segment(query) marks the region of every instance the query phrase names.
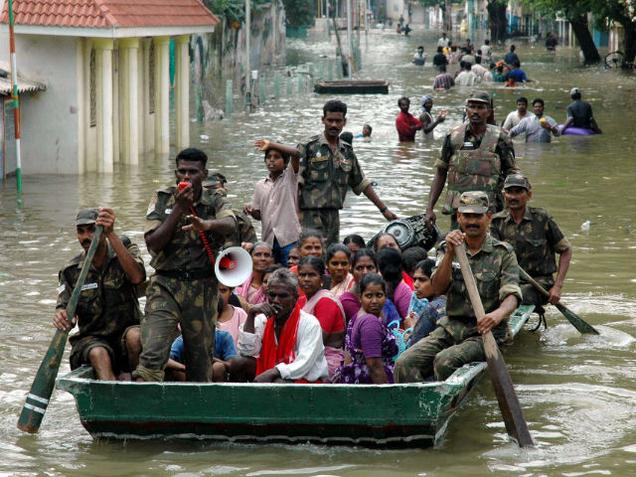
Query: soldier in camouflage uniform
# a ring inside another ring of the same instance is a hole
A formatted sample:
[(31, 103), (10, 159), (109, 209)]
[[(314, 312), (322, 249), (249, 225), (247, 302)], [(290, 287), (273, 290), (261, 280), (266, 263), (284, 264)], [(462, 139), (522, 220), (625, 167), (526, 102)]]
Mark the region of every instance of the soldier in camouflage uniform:
[[(258, 239), (253, 225), (249, 216), (239, 209), (232, 209), (237, 223), (237, 225), (233, 233), (227, 237), (223, 248), (234, 246), (240, 246), (249, 251), (252, 249), (253, 245)], [(222, 174), (218, 172), (210, 175), (208, 180), (202, 185), (207, 189), (212, 189), (222, 196), (227, 198), (227, 178)]]
[(484, 92), (475, 92), (466, 102), (466, 113), (468, 122), (456, 127), (446, 136), (440, 158), (435, 162), (436, 173), (430, 191), (426, 212), (427, 222), (434, 223), (436, 219), (434, 208), (447, 180), (447, 200), (441, 212), (451, 215), (451, 229), (457, 229), (456, 212), (460, 195), (466, 191), (482, 190), (488, 194), (491, 212), (503, 210), (503, 199), (501, 193), (504, 180), (507, 175), (518, 171), (512, 142), (508, 134), (498, 127), (486, 123), (492, 110), (490, 96)]
[[(210, 378), (211, 363), (209, 357), (214, 345), (214, 329), (216, 321), (218, 286), (208, 255), (198, 233), (204, 232), (215, 256), (225, 237), (233, 231), (235, 224), (233, 213), (222, 196), (202, 187), (202, 181), (207, 175), (207, 156), (200, 150), (191, 148), (181, 151), (176, 158), (176, 182), (190, 182), (189, 186), (182, 190), (174, 186), (158, 190), (148, 208), (146, 219), (145, 241), (152, 258), (151, 264), (156, 272), (151, 278), (146, 293), (147, 297), (145, 315), (141, 321), (142, 351), (139, 364), (133, 374), (139, 381), (161, 381), (164, 377), (164, 369), (169, 357), (171, 345), (177, 334), (177, 324), (180, 323), (185, 349), (186, 380), (190, 381), (207, 382)], [(190, 213), (193, 207), (197, 215)]]
[(75, 316), (79, 327), (78, 333), (70, 337), (71, 349), (70, 360), (71, 370), (88, 363), (93, 367), (98, 379), (114, 380), (118, 371), (130, 371), (127, 350), (131, 336), (138, 339), (138, 330), (131, 331), (131, 327), (139, 324), (140, 312), (137, 297), (137, 286), (145, 281), (145, 271), (138, 247), (125, 236), (119, 237), (114, 230), (115, 214), (111, 209), (81, 209), (76, 218), (77, 239), (85, 251), (72, 259), (59, 273), (58, 299), (53, 323), (56, 328), (69, 331), (74, 325), (67, 320), (66, 307), (79, 276), (86, 252), (90, 246), (96, 225), (101, 225), (103, 229), (99, 244), (81, 292)]
[[(497, 239), (510, 243), (514, 248), (519, 265), (523, 269), (550, 293), (547, 299), (530, 284), (521, 279), (521, 287), (525, 304), (534, 304), (538, 311), (541, 312), (541, 306), (547, 303), (555, 304), (559, 302), (563, 285), (572, 255), (572, 250), (569, 242), (553, 219), (545, 209), (526, 206), (532, 195), (531, 185), (527, 179), (518, 173), (507, 177), (504, 184), (504, 196), (507, 206), (506, 210), (495, 214), (491, 226), (491, 234)], [(558, 272), (555, 253), (559, 255)], [(554, 272), (558, 273), (555, 281)]]
[[(394, 373), (396, 382), (419, 382), (433, 374), (437, 380), (444, 380), (466, 363), (485, 360), (482, 335), (490, 330), (499, 344), (511, 341), (508, 325), (508, 318), (521, 300), (521, 292), (518, 282), (518, 265), (511, 245), (497, 240), (488, 234), (492, 214), (489, 210), (488, 195), (482, 191), (462, 193), (458, 205), (458, 220), (461, 230), (454, 230), (449, 233), (440, 250), (437, 268), (431, 279), (434, 295), (447, 294), (447, 317), (442, 318), (433, 332), (405, 351), (396, 362)], [(454, 262), (455, 247), (465, 242), (468, 257), (486, 315), (477, 323), (458, 262)]]
[(370, 182), (364, 175), (351, 145), (338, 138), (346, 122), (347, 105), (337, 100), (331, 100), (324, 105), (322, 121), (324, 125), (324, 133), (311, 138), (306, 142), (298, 145), (296, 154), (300, 154), (299, 185), (299, 205), (302, 227), (316, 229), (322, 232), (327, 239), (326, 245), (339, 242), (339, 209), (342, 209), (347, 191), (349, 187), (358, 195), (362, 193), (373, 202), (387, 220), (394, 220), (398, 217), (387, 208), (375, 192)]

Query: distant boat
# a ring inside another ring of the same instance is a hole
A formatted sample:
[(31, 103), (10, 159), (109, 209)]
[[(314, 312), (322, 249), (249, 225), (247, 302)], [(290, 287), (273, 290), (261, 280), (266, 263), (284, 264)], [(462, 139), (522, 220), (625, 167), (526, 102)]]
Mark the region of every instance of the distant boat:
[[(445, 380), (419, 383), (374, 385), (324, 384), (193, 383), (181, 382), (147, 383), (95, 380), (92, 368), (84, 366), (58, 378), (57, 386), (75, 396), (81, 423), (94, 438), (135, 439), (169, 438), (202, 439), (235, 442), (255, 442), (312, 443), (374, 447), (424, 447), (433, 445), (441, 440), (451, 418), (487, 369), (485, 361), (466, 364)], [(514, 336), (520, 331), (534, 307), (520, 306), (510, 318), (509, 324)]]
[(384, 80), (335, 80), (333, 81), (318, 81), (314, 87), (314, 91), (319, 94), (388, 94), (389, 90), (389, 82)]

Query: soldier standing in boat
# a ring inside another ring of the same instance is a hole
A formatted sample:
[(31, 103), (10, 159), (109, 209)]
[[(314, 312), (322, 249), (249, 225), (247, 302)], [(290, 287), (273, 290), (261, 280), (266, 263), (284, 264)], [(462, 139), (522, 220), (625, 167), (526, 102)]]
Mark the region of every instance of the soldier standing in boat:
[[(400, 383), (422, 381), (432, 375), (438, 380), (444, 380), (464, 364), (476, 361), (485, 361), (482, 335), (490, 330), (499, 345), (511, 341), (511, 335), (508, 325), (508, 318), (518, 305), (522, 297), (519, 285), (517, 261), (512, 246), (507, 243), (496, 240), (488, 233), (492, 216), (488, 196), (483, 190), (461, 193), (458, 204), (458, 222), (461, 230), (451, 230), (440, 248), (436, 269), (431, 278), (431, 285), (435, 295), (447, 294), (447, 316), (442, 318), (433, 332), (405, 351), (397, 360), (394, 372), (395, 380)], [(459, 265), (455, 260), (455, 247), (464, 243), (486, 315), (477, 323)]]
[(398, 217), (385, 205), (375, 192), (371, 183), (365, 176), (351, 145), (338, 139), (346, 123), (347, 105), (339, 100), (330, 100), (324, 105), (322, 121), (324, 125), (324, 132), (297, 146), (300, 157), (299, 184), (299, 205), (302, 228), (318, 229), (327, 238), (326, 245), (339, 242), (339, 209), (343, 208), (345, 198), (349, 186), (357, 196), (362, 193), (376, 206), (387, 220), (394, 220)]
[[(534, 304), (538, 312), (542, 314), (542, 306), (549, 302), (554, 305), (559, 302), (562, 289), (572, 256), (572, 250), (569, 242), (557, 224), (545, 209), (530, 207), (527, 204), (532, 197), (531, 183), (523, 175), (515, 174), (507, 176), (504, 185), (504, 197), (507, 209), (494, 215), (491, 226), (491, 234), (497, 239), (510, 243), (514, 248), (520, 267), (549, 292), (547, 299), (530, 284), (521, 278), (521, 287), (523, 295), (523, 304)], [(559, 255), (558, 268), (555, 258), (555, 254)]]
[(358, 195), (362, 193), (376, 206), (387, 220), (396, 220), (397, 216), (383, 203), (374, 190), (371, 181), (366, 178), (350, 143), (340, 139), (340, 134), (346, 123), (347, 105), (339, 100), (329, 100), (323, 107), (323, 118), (324, 130), (322, 134), (311, 137), (307, 142), (299, 144), (295, 147), (268, 141), (268, 148), (277, 150), (285, 154), (300, 158), (298, 183), (299, 191), (299, 216), (302, 228), (318, 230), (326, 237), (326, 246), (339, 242), (339, 210), (343, 208), (346, 195), (349, 187)]
[(434, 208), (447, 181), (447, 199), (442, 213), (451, 215), (451, 229), (457, 228), (456, 213), (460, 195), (465, 191), (482, 190), (488, 195), (491, 212), (503, 210), (503, 199), (501, 191), (505, 177), (512, 173), (518, 172), (513, 145), (509, 135), (500, 128), (486, 123), (492, 111), (490, 94), (484, 92), (476, 92), (466, 100), (466, 114), (468, 122), (456, 127), (446, 136), (439, 159), (435, 163), (436, 171), (429, 195), (426, 211), (427, 223), (435, 223), (436, 219)]
[(186, 380), (206, 383), (211, 377), (211, 352), (214, 347), (214, 332), (217, 312), (218, 286), (209, 255), (199, 234), (204, 232), (214, 257), (226, 238), (235, 229), (235, 219), (228, 203), (221, 195), (202, 187), (202, 182), (208, 175), (206, 154), (198, 149), (188, 148), (177, 154), (175, 174), (177, 183), (188, 182), (185, 188), (173, 186), (157, 191), (148, 208), (146, 219), (145, 241), (152, 257), (151, 264), (155, 270), (147, 289), (145, 315), (141, 321), (142, 351), (138, 365), (133, 375), (139, 381), (163, 381), (164, 369), (169, 357), (171, 345), (177, 334), (177, 324), (180, 324), (185, 347)]
[(85, 251), (71, 260), (59, 273), (58, 297), (53, 325), (60, 330), (70, 330), (74, 325), (67, 320), (66, 309), (97, 225), (104, 227), (98, 246), (80, 295), (75, 317), (80, 331), (69, 338), (71, 345), (70, 364), (72, 370), (84, 364), (91, 364), (98, 380), (114, 380), (120, 371), (131, 371), (127, 357), (136, 359), (130, 348), (138, 341), (138, 323), (141, 315), (137, 298), (137, 286), (145, 281), (145, 271), (139, 248), (125, 236), (118, 236), (114, 230), (115, 212), (110, 208), (92, 209), (80, 209), (75, 221), (78, 240)]

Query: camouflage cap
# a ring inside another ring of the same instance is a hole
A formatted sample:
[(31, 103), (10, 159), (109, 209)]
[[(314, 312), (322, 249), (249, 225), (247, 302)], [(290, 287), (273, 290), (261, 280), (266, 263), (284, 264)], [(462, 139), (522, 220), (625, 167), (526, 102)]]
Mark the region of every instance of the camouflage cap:
[(202, 183), (203, 187), (210, 188), (223, 187), (228, 182), (226, 178), (223, 174), (217, 172), (209, 175), (207, 179)]
[(86, 208), (81, 210), (77, 213), (75, 224), (76, 226), (94, 224), (98, 216), (98, 209), (94, 208)]
[(482, 191), (468, 191), (461, 194), (459, 201), (458, 211), (461, 213), (483, 214), (487, 212), (489, 208), (489, 202), (488, 195)]
[(487, 92), (483, 91), (474, 91), (469, 98), (466, 99), (466, 105), (470, 102), (477, 102), (484, 103), (490, 105), (491, 103), (491, 98), (489, 94)]
[(506, 189), (512, 187), (520, 187), (525, 189), (530, 192), (531, 186), (527, 178), (521, 174), (511, 174), (506, 177), (503, 188)]

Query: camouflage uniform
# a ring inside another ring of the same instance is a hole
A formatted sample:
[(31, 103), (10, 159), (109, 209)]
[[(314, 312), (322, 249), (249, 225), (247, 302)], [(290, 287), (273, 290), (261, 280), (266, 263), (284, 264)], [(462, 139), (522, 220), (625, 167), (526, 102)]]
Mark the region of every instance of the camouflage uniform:
[[(125, 356), (125, 348), (122, 344), (122, 340), (128, 327), (138, 325), (141, 316), (137, 296), (137, 286), (131, 283), (122, 267), (114, 250), (108, 245), (107, 258), (103, 267), (99, 270), (91, 265), (80, 295), (76, 311), (79, 331), (69, 338), (72, 347), (70, 357), (71, 370), (89, 362), (89, 352), (96, 347), (103, 347), (108, 351), (115, 372), (127, 367)], [(78, 278), (84, 261), (85, 251), (72, 259), (59, 273), (60, 285), (56, 308), (65, 310)], [(121, 240), (142, 270), (145, 270), (138, 246), (134, 244), (125, 236), (120, 236)]]
[[(233, 233), (227, 236), (223, 248), (234, 246), (240, 246), (244, 242), (254, 243), (258, 241), (256, 233), (250, 218), (242, 210), (232, 209), (237, 225)], [(224, 185), (227, 181), (223, 175), (219, 173), (214, 173), (208, 181), (203, 184), (205, 188), (223, 197), (227, 197), (227, 191)], [(221, 186), (217, 187), (220, 182)]]
[[(570, 244), (554, 220), (545, 209), (531, 207), (527, 207), (521, 222), (517, 225), (508, 210), (497, 213), (493, 218), (491, 225), (491, 233), (497, 239), (510, 243), (514, 248), (519, 265), (531, 276), (548, 291), (555, 284), (553, 275), (557, 270), (557, 264), (555, 258), (555, 253), (562, 253), (570, 249)], [(537, 292), (533, 286), (521, 279), (521, 286), (525, 304), (543, 305), (547, 303), (547, 298)]]
[(343, 141), (339, 141), (337, 151), (333, 153), (324, 134), (312, 137), (307, 143), (297, 145), (300, 155), (299, 186), (299, 205), (302, 228), (312, 228), (321, 231), (325, 237), (328, 245), (339, 241), (339, 209), (343, 208), (344, 202), (348, 187), (352, 188), (353, 192), (358, 195), (371, 183), (365, 176), (361, 168), (351, 145)]
[[(503, 197), (501, 192), (504, 180), (507, 175), (518, 171), (515, 160), (514, 148), (509, 135), (496, 126), (488, 125), (485, 134), (480, 138), (474, 135), (467, 124), (463, 124), (454, 128), (446, 137), (441, 153), (441, 157), (435, 162), (434, 167), (448, 171), (447, 178), (447, 193), (446, 202), (443, 208), (443, 213), (452, 215), (452, 228), (457, 228), (456, 213), (459, 197), (463, 191), (482, 190), (488, 194), (492, 211), (498, 211), (503, 209)], [(468, 144), (472, 144), (472, 148), (467, 148)]]
[[(482, 337), (477, 330), (475, 316), (458, 263), (453, 262), (451, 283), (447, 291), (447, 316), (438, 321), (438, 327), (429, 335), (405, 351), (397, 361), (394, 373), (397, 382), (418, 382), (433, 374), (437, 380), (444, 380), (460, 367), (467, 363), (485, 360)], [(513, 249), (509, 244), (497, 240), (488, 235), (479, 252), (473, 255), (467, 250), (468, 257), (481, 299), (486, 313), (493, 312), (508, 295), (514, 295), (521, 301), (521, 291), (518, 284), (518, 272), (517, 263)], [(506, 319), (491, 330), (499, 344), (508, 342), (512, 339)], [(439, 264), (444, 252), (444, 242), (437, 257)]]
[(236, 219), (237, 226), (232, 234), (227, 237), (223, 247), (224, 248), (232, 246), (241, 246), (242, 243), (247, 242), (254, 243), (258, 241), (255, 230), (249, 217), (242, 211), (235, 209), (231, 209)]
[[(213, 345), (218, 293), (217, 289), (218, 283), (215, 277), (206, 252), (196, 231), (183, 232), (182, 227), (190, 222), (184, 213), (177, 224), (171, 239), (164, 249), (158, 254), (149, 249), (152, 259), (150, 265), (157, 271), (151, 278), (147, 289), (145, 315), (141, 321), (142, 352), (140, 356), (140, 363), (134, 374), (147, 381), (163, 381), (165, 365), (168, 361), (171, 345), (177, 334), (177, 323), (180, 323), (185, 346), (186, 377), (190, 381), (207, 382), (211, 365), (209, 358)], [(170, 187), (156, 192), (146, 214), (146, 233), (156, 229), (170, 214), (175, 204), (175, 187)], [(223, 196), (203, 188), (200, 200), (195, 207), (198, 216), (207, 220), (234, 216)], [(225, 238), (207, 232), (207, 238), (215, 254)]]

